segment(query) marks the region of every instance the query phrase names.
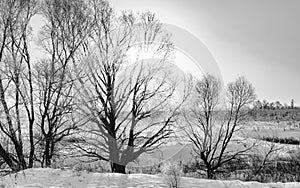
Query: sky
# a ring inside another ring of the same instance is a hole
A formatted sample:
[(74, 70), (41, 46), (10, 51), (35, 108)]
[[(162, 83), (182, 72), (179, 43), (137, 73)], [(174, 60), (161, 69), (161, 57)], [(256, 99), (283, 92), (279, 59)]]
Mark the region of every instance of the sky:
[[(153, 0), (110, 0), (112, 6), (116, 11), (129, 10), (142, 12), (148, 10), (156, 14), (156, 17), (164, 23), (174, 25), (189, 32), (204, 44), (217, 64), (225, 83), (232, 81), (238, 76), (243, 75), (253, 84), (256, 90), (257, 98), (261, 100), (275, 101), (279, 100), (283, 103), (290, 103), (291, 99), (294, 99), (296, 104), (300, 105), (300, 40), (300, 1), (296, 0), (246, 0), (242, 1), (238, 0)], [(193, 66), (188, 60), (186, 66)]]

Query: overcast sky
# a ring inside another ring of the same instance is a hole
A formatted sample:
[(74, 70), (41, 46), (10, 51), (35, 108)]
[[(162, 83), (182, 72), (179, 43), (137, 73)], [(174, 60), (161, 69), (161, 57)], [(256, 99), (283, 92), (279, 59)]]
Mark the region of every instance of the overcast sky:
[(185, 29), (194, 35), (205, 44), (217, 62), (224, 80), (226, 82), (230, 81), (239, 75), (245, 75), (250, 82), (254, 85), (259, 99), (266, 99), (272, 101), (278, 100), (289, 103), (292, 98), (296, 100), (296, 104), (300, 104), (300, 40), (300, 1), (296, 0), (246, 0), (242, 1), (238, 0), (217, 0), (150, 0), (110, 0), (111, 4), (117, 11), (130, 9), (134, 11), (144, 11), (149, 10), (155, 13), (162, 22), (172, 24)]

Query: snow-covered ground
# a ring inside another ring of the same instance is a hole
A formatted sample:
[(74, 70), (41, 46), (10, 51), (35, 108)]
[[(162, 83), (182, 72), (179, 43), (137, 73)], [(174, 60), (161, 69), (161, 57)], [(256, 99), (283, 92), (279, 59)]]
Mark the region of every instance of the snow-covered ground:
[[(78, 171), (54, 169), (46, 169), (38, 168), (36, 169), (29, 169), (19, 173), (10, 175), (0, 178), (0, 188), (14, 187), (19, 188), (65, 188), (115, 188), (152, 188), (168, 188), (162, 177), (158, 175), (136, 174), (126, 174), (98, 173), (78, 172)], [(182, 177), (181, 188), (256, 188), (300, 188), (300, 183), (272, 183), (264, 184), (256, 182), (228, 181), (208, 180)]]

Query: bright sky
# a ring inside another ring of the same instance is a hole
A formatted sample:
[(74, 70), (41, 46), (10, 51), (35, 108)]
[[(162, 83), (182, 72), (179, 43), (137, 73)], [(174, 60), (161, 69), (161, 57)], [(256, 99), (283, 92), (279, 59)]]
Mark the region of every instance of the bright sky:
[[(283, 102), (289, 103), (292, 98), (296, 100), (296, 104), (300, 105), (300, 61), (300, 17), (300, 1), (296, 0), (247, 0), (243, 1), (237, 0), (219, 0), (215, 1), (201, 0), (154, 0), (150, 1), (142, 0), (110, 0), (112, 6), (118, 11), (130, 9), (134, 11), (144, 11), (149, 10), (155, 13), (157, 17), (164, 23), (171, 24), (186, 30), (203, 42), (216, 61), (223, 77), (224, 83), (231, 81), (239, 75), (245, 75), (250, 82), (254, 85), (259, 99), (266, 99), (272, 101), (279, 100)], [(187, 65), (182, 67), (190, 66), (193, 71), (191, 63), (187, 60)]]

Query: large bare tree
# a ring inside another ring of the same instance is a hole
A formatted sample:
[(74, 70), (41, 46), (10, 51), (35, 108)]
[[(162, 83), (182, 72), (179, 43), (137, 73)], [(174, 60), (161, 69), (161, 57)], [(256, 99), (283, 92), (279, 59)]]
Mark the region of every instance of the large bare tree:
[[(251, 143), (249, 146), (242, 144), (242, 146), (238, 146), (234, 140), (235, 134), (240, 128), (247, 116), (247, 106), (255, 100), (255, 95), (253, 86), (243, 77), (239, 77), (235, 82), (229, 83), (225, 92), (223, 92), (221, 82), (215, 77), (211, 75), (205, 75), (196, 85), (196, 102), (194, 107), (188, 110), (185, 114), (186, 126), (182, 127), (193, 146), (193, 151), (203, 162), (206, 168), (208, 178), (214, 178), (216, 170), (224, 164), (234, 159), (238, 156), (248, 151), (252, 148)], [(223, 97), (225, 93), (228, 96)]]
[(33, 166), (34, 144), (33, 132), (35, 119), (34, 110), (32, 71), (31, 60), (28, 47), (30, 32), (31, 30), (29, 24), (32, 16), (36, 14), (36, 8), (37, 2), (34, 0), (21, 1), (7, 0), (0, 1), (0, 72), (0, 98), (1, 106), (0, 133), (3, 142), (0, 143), (0, 156), (10, 168), (14, 171), (25, 169)]
[[(126, 165), (139, 157), (142, 153), (152, 151), (162, 144), (171, 136), (173, 123), (174, 123), (177, 111), (182, 101), (178, 97), (177, 100), (172, 99), (176, 90), (176, 83), (168, 78), (168, 72), (166, 69), (168, 59), (172, 53), (173, 47), (169, 40), (169, 35), (162, 28), (162, 24), (158, 22), (154, 15), (148, 12), (135, 16), (130, 12), (124, 13), (120, 17), (115, 16), (109, 5), (99, 7), (98, 14), (98, 22), (90, 42), (88, 54), (83, 59), (84, 64), (77, 68), (77, 72), (79, 80), (77, 87), (81, 106), (79, 108), (82, 116), (88, 118), (89, 122), (84, 128), (82, 132), (82, 142), (76, 144), (77, 148), (81, 150), (87, 156), (110, 162), (112, 172), (125, 173)], [(152, 59), (143, 61), (138, 55), (147, 52), (154, 54)]]

